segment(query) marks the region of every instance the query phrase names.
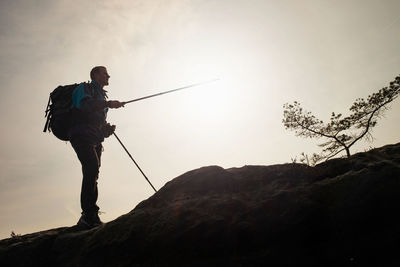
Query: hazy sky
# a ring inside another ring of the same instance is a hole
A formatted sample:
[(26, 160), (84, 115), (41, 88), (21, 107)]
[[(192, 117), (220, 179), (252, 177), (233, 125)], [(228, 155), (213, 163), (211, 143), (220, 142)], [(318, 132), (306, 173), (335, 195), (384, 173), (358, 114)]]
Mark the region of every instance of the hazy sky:
[[(45, 123), (44, 112), (50, 92), (59, 85), (87, 81), (90, 69), (96, 65), (106, 65), (110, 74), (109, 98), (124, 101), (218, 77), (219, 81), (208, 85), (128, 105), (123, 109), (109, 111), (108, 122), (117, 125), (117, 133), (157, 189), (161, 188), (166, 182), (187, 171), (207, 165), (219, 165), (225, 168), (286, 163), (303, 151), (309, 154), (318, 151), (317, 141), (295, 137), (294, 133), (284, 130), (282, 104), (296, 100), (323, 119), (328, 119), (332, 111), (345, 113), (356, 98), (365, 97), (386, 85), (400, 73), (400, 14), (400, 1), (396, 0), (278, 0), (175, 0), (165, 1), (153, 0), (139, 1), (1, 0), (0, 5), (0, 107), (2, 128), (0, 146), (0, 239), (9, 236), (12, 231), (22, 234), (76, 223), (80, 215), (79, 199), (81, 179), (81, 166), (71, 146), (42, 131)], [(136, 204), (152, 195), (153, 191), (114, 138), (105, 140), (99, 183), (99, 205), (104, 213), (101, 219), (109, 221), (133, 209)], [(395, 102), (374, 130), (375, 142), (359, 144), (352, 152), (400, 141), (400, 103)]]

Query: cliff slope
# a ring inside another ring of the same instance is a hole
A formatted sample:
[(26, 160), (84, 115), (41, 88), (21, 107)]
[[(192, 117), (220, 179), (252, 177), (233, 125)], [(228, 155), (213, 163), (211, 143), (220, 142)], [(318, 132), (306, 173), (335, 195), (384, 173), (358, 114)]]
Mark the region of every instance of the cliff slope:
[(350, 159), (334, 159), (314, 167), (298, 164), (287, 164), (267, 166), (248, 166), (226, 169), (216, 166), (205, 167), (188, 172), (170, 181), (153, 196), (137, 205), (134, 210), (98, 228), (86, 231), (79, 231), (73, 227), (65, 227), (2, 240), (0, 242), (0, 266), (226, 266), (309, 265), (332, 266), (362, 266), (366, 264), (378, 266), (400, 266), (400, 259), (397, 255), (400, 244), (399, 208), (400, 200), (400, 143), (353, 155)]

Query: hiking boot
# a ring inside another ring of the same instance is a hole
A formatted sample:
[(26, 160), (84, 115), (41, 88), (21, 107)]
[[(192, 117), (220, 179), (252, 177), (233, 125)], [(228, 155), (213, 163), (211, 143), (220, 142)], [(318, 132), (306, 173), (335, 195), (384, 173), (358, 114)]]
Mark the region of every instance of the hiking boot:
[(77, 225), (89, 229), (99, 226), (103, 224), (100, 219), (98, 213), (98, 212), (90, 214), (84, 213), (83, 212), (77, 224)]

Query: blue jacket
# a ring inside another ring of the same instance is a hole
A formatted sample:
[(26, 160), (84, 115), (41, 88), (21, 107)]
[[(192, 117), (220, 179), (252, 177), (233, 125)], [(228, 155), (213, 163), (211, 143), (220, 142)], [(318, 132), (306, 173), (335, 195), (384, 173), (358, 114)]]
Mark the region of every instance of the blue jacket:
[(102, 129), (103, 126), (106, 122), (107, 110), (108, 112), (106, 97), (107, 99), (106, 91), (102, 89), (98, 83), (94, 81), (90, 83), (82, 83), (75, 88), (72, 97), (72, 107), (74, 111), (74, 123), (69, 132), (71, 141), (86, 142), (93, 144), (98, 144), (104, 141), (104, 137)]

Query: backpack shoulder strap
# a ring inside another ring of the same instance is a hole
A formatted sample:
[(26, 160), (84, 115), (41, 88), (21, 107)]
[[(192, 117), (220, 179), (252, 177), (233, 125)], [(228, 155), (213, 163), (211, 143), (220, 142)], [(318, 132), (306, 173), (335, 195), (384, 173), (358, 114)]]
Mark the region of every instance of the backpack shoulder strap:
[(89, 82), (84, 82), (85, 89), (86, 88), (87, 88), (92, 96), (96, 95), (95, 94), (95, 89), (93, 85)]
[(43, 132), (46, 132), (48, 130), (49, 126), (50, 119), (51, 115), (50, 108), (51, 98), (49, 95), (49, 98), (47, 106), (45, 112), (45, 118), (47, 118), (46, 121), (45, 126)]
[(92, 96), (95, 97), (99, 95), (100, 95), (105, 99), (107, 99), (108, 98), (107, 91), (103, 89), (99, 89), (102, 91), (96, 90), (95, 85), (89, 82), (88, 83), (84, 83), (92, 90), (90, 91)]

